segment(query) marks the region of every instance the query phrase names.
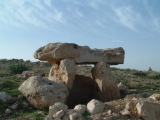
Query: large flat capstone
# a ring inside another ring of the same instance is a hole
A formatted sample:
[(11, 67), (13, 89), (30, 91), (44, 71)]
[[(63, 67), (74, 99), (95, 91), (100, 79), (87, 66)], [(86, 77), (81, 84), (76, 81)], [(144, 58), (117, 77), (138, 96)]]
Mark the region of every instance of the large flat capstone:
[(64, 59), (69, 59), (74, 60), (76, 64), (95, 64), (101, 61), (105, 62), (111, 65), (123, 64), (124, 60), (125, 51), (124, 50), (122, 47), (117, 48), (101, 49), (91, 49), (87, 46), (80, 46), (76, 44), (72, 43), (49, 43), (49, 44), (40, 48), (35, 52), (34, 57), (37, 59), (44, 61), (48, 61), (52, 63), (56, 63), (59, 62)]

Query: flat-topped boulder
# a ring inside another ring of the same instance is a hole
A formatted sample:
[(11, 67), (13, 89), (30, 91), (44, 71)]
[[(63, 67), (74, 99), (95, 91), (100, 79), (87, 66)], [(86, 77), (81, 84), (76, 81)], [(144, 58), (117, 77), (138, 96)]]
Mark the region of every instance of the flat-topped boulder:
[(91, 49), (87, 46), (80, 46), (76, 44), (72, 43), (49, 43), (49, 44), (40, 48), (35, 52), (34, 57), (37, 59), (44, 61), (48, 61), (52, 63), (57, 63), (61, 61), (61, 60), (68, 59), (74, 60), (76, 64), (95, 64), (101, 61), (105, 62), (111, 65), (123, 64), (124, 60), (124, 56), (125, 52), (123, 48), (121, 47), (117, 48), (101, 49)]

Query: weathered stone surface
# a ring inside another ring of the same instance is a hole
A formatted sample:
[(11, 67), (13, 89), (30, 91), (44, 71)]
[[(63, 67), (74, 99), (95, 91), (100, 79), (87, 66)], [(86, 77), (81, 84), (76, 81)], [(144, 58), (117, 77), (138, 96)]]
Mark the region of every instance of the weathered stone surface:
[(69, 89), (71, 89), (73, 84), (73, 80), (75, 79), (76, 69), (75, 62), (73, 60), (67, 59), (62, 60), (60, 61), (60, 65), (59, 65), (56, 63), (54, 63), (50, 71), (48, 79), (56, 82), (63, 83), (67, 85)]
[(0, 102), (1, 102), (5, 103), (10, 101), (11, 99), (12, 101), (12, 95), (11, 97), (8, 93), (4, 92), (0, 92)]
[(74, 108), (74, 110), (77, 110), (75, 111), (81, 114), (83, 114), (84, 113), (86, 109), (86, 105), (84, 105), (78, 104), (80, 105), (76, 105)]
[(67, 111), (68, 107), (68, 106), (60, 102), (56, 102), (58, 103), (53, 104), (55, 105), (49, 106), (49, 115), (52, 116), (58, 112), (58, 111), (63, 110), (65, 113)]
[(130, 115), (130, 113), (127, 109), (123, 109), (125, 110), (120, 111), (121, 114), (125, 116)]
[(124, 52), (123, 48), (119, 47), (121, 48), (105, 49), (91, 49), (87, 46), (78, 46), (77, 44), (71, 43), (51, 43), (47, 45), (40, 48), (35, 52), (34, 57), (37, 59), (44, 61), (48, 61), (52, 63), (56, 63), (61, 61), (60, 60), (66, 59), (70, 59), (74, 60), (76, 64), (84, 64), (82, 63), (89, 64), (94, 64), (100, 61), (103, 61), (110, 64), (114, 65), (119, 64), (123, 64), (124, 60), (124, 56), (125, 52)]
[(79, 113), (75, 113), (77, 112), (74, 113), (69, 115), (69, 119), (72, 120), (85, 120), (81, 114)]
[(55, 118), (61, 118), (64, 114), (64, 112), (65, 111), (61, 110), (57, 112), (53, 115), (53, 118), (57, 119)]
[(28, 78), (19, 88), (18, 90), (22, 92), (22, 93), (27, 99), (31, 104), (38, 108), (48, 107), (48, 106), (52, 105), (57, 102), (63, 102), (63, 104), (66, 100), (68, 95), (68, 89), (65, 85), (57, 83), (53, 81), (48, 80), (48, 79), (36, 76), (31, 76), (33, 77)]
[(110, 70), (110, 68), (109, 64), (107, 64), (103, 62), (100, 62), (96, 64), (92, 70), (92, 74), (93, 78), (96, 82), (97, 86), (97, 90), (100, 90), (96, 92), (98, 93), (95, 92), (96, 95), (95, 95), (99, 100), (103, 101), (112, 100), (120, 98), (120, 96), (119, 89), (113, 76)]
[(5, 111), (6, 114), (10, 114), (12, 112), (8, 107)]
[(29, 70), (27, 71), (23, 71), (21, 75), (20, 74), (19, 78), (27, 79), (32, 76), (36, 76), (35, 72)]
[(149, 99), (156, 100), (156, 101), (160, 101), (160, 94), (154, 94), (150, 96)]
[(94, 99), (90, 101), (87, 105), (87, 109), (88, 109), (90, 113), (94, 114), (101, 113), (104, 111), (105, 104), (100, 101)]
[(136, 93), (132, 94), (125, 95), (127, 96), (123, 99), (127, 100), (131, 100), (136, 99), (134, 100), (142, 98), (146, 98), (150, 97), (153, 93), (147, 92), (143, 92), (142, 93), (134, 94)]
[(153, 103), (142, 100), (143, 101), (139, 101), (136, 106), (139, 116), (143, 118), (145, 120), (159, 120), (160, 118), (160, 113), (159, 115), (160, 108), (160, 104)]
[(47, 115), (45, 119), (46, 120), (53, 120), (52, 117), (53, 116)]

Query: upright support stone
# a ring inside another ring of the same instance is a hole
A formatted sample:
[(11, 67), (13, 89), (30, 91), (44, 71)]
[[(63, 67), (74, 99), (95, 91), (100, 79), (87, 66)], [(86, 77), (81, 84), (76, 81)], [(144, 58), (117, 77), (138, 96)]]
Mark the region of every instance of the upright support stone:
[(95, 93), (98, 98), (98, 99), (102, 99), (100, 100), (105, 101), (112, 100), (120, 98), (120, 95), (118, 87), (114, 78), (110, 70), (110, 65), (103, 62), (100, 62), (96, 64), (92, 70), (92, 76), (96, 83), (99, 90), (99, 91), (99, 93), (96, 93), (97, 91), (96, 90)]
[(59, 83), (64, 83), (64, 81), (60, 80), (59, 69), (59, 64), (58, 63), (54, 63), (51, 69), (50, 70), (48, 79)]
[(61, 83), (63, 83), (67, 85), (69, 89), (71, 89), (73, 84), (74, 79), (75, 79), (76, 69), (75, 62), (73, 60), (67, 59), (62, 60), (60, 61), (60, 65), (56, 63), (54, 64), (53, 65), (51, 69), (49, 74), (49, 78), (48, 79)]

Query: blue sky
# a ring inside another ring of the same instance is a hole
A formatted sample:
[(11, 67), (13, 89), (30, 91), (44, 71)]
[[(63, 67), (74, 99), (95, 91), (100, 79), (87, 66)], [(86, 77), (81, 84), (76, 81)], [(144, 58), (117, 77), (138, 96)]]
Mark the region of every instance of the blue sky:
[(102, 48), (100, 49), (108, 48), (123, 47), (126, 53), (125, 56), (125, 60), (124, 64), (117, 66), (123, 68), (128, 68), (142, 70), (147, 70), (151, 66), (153, 70), (160, 71), (160, 4), (160, 0), (0, 0), (0, 59), (4, 58), (9, 59), (15, 58), (27, 60), (36, 61), (33, 56), (34, 52), (40, 47), (45, 45), (49, 43), (60, 42), (64, 42), (75, 43), (79, 45), (86, 45), (92, 48)]

